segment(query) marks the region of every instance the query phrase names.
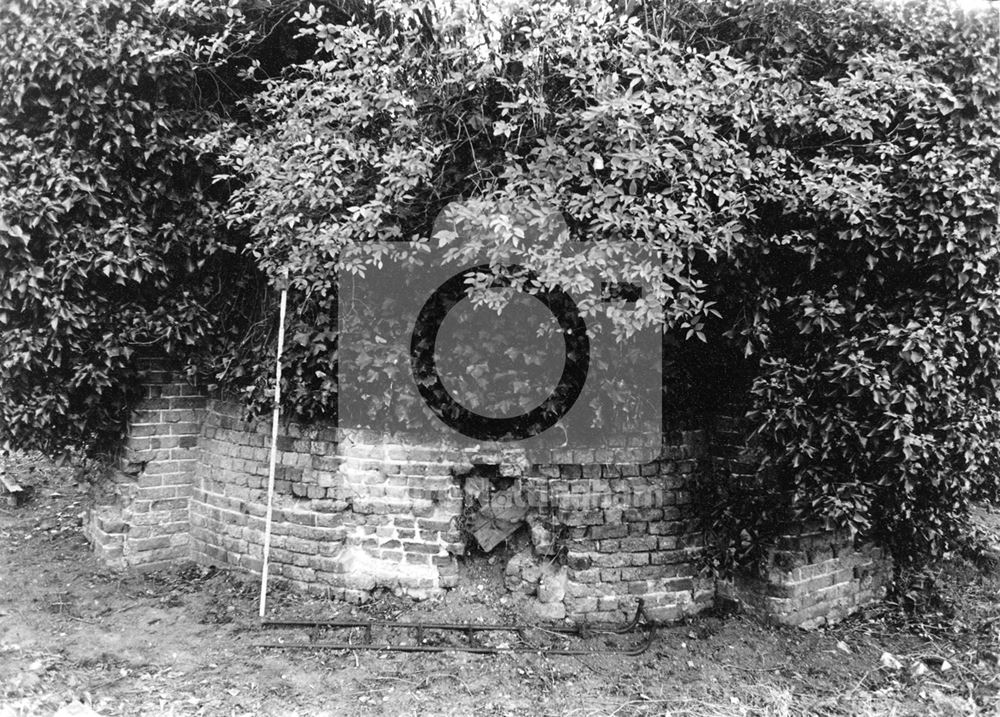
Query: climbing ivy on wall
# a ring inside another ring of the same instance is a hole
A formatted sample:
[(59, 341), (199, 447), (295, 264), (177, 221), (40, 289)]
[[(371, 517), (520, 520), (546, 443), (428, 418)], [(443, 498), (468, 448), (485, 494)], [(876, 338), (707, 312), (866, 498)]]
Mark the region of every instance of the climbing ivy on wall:
[[(996, 42), (986, 18), (966, 18), (943, 3), (818, 2), (652, 3), (633, 5), (629, 12), (572, 4), (537, 7), (501, 21), (493, 42), (440, 25), (432, 33), (419, 15), (396, 14), (394, 23), (330, 24), (318, 10), (309, 16), (306, 29), (320, 40), (321, 53), (253, 98), (255, 110), (270, 121), (267, 132), (236, 140), (227, 159), (245, 181), (227, 208), (233, 220), (247, 226), (263, 267), (290, 271), (304, 320), (293, 331), (293, 385), (321, 389), (292, 394), (298, 406), (313, 412), (335, 392), (329, 372), (313, 380), (312, 366), (332, 356), (329, 329), (311, 318), (332, 300), (333, 268), (344, 248), (375, 239), (426, 236), (429, 218), (447, 199), (459, 196), (541, 200), (557, 206), (581, 235), (614, 236), (648, 246), (663, 258), (654, 297), (664, 316), (670, 370), (683, 404), (745, 376), (740, 402), (765, 468), (748, 489), (787, 498), (763, 502), (731, 496), (726, 506), (760, 506), (729, 522), (763, 539), (786, 519), (818, 515), (899, 546), (899, 552), (939, 552), (962, 537), (967, 500), (995, 488), (997, 452), (997, 185), (998, 143)], [(564, 265), (546, 267), (570, 284), (577, 270)]]
[[(287, 275), (292, 290), (284, 394), (288, 411), (308, 419), (332, 415), (336, 400), (336, 272), (372, 240), (428, 237), (434, 218), (449, 201), (540, 202), (560, 209), (576, 238), (611, 237), (643, 246), (655, 260), (633, 267), (655, 277), (655, 288), (629, 319), (638, 327), (662, 319), (669, 404), (702, 413), (727, 407), (744, 413), (766, 468), (746, 490), (771, 491), (783, 501), (729, 499), (727, 521), (764, 540), (788, 516), (822, 516), (896, 546), (899, 554), (941, 552), (961, 539), (968, 500), (996, 489), (998, 286), (997, 224), (998, 142), (996, 39), (987, 17), (962, 16), (942, 1), (879, 5), (862, 0), (773, 0), (510, 4), (478, 10), (390, 2), (287, 5), (261, 21), (249, 5), (89, 3), (80, 7), (39, 0), (6, 8), (0, 72), (11, 79), (0, 90), (0, 330), (0, 413), (4, 434), (25, 445), (90, 444), (122, 425), (136, 355), (146, 350), (180, 356), (209, 383), (242, 396), (251, 412), (268, 407), (274, 346), (273, 282)], [(538, 267), (568, 286), (578, 277), (573, 265), (538, 259)], [(280, 62), (259, 49), (274, 32), (284, 32)]]
[(146, 350), (180, 356), (208, 345), (214, 335), (226, 332), (213, 307), (212, 296), (240, 282), (218, 257), (233, 250), (221, 228), (221, 204), (211, 190), (211, 172), (188, 139), (213, 129), (219, 118), (212, 104), (222, 100), (201, 73), (227, 41), (235, 15), (225, 9), (194, 4), (155, 11), (146, 3), (32, 1), (4, 3), (0, 11), (0, 254), (0, 425), (6, 438), (21, 446), (58, 450), (68, 445), (107, 446), (119, 435), (135, 389), (134, 359)]

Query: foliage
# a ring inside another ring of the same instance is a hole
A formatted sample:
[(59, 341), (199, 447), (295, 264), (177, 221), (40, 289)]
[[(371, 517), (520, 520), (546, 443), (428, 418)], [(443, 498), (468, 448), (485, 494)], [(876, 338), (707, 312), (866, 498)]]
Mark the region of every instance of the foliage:
[(222, 196), (212, 190), (213, 165), (201, 157), (189, 138), (212, 131), (220, 123), (226, 98), (218, 85), (221, 55), (229, 56), (234, 36), (247, 37), (242, 15), (234, 8), (192, 3), (156, 6), (100, 0), (77, 4), (50, 0), (4, 3), (0, 16), (0, 183), (0, 434), (21, 446), (56, 450), (68, 445), (107, 446), (119, 435), (135, 391), (135, 359), (146, 352), (181, 359), (227, 337), (227, 303), (246, 281), (220, 218)]
[[(752, 92), (755, 78), (741, 76), (739, 64), (719, 53), (690, 63), (681, 48), (648, 36), (635, 22), (615, 30), (615, 16), (604, 10), (577, 17), (569, 8), (557, 8), (541, 16), (528, 41), (500, 43), (487, 51), (463, 38), (449, 43), (447, 31), (429, 39), (418, 17), (394, 25), (326, 24), (317, 16), (307, 18), (320, 42), (320, 54), (272, 82), (252, 102), (267, 129), (233, 141), (227, 161), (243, 183), (234, 191), (228, 214), (236, 225), (247, 227), (262, 266), (276, 277), (287, 272), (298, 295), (295, 304), (307, 317), (333, 314), (337, 271), (357, 271), (365, 261), (353, 248), (374, 240), (427, 239), (434, 217), (450, 199), (469, 197), (481, 202), (483, 216), (493, 216), (492, 208), (530, 202), (557, 209), (572, 220), (570, 240), (585, 239), (570, 262), (558, 252), (534, 255), (531, 266), (551, 284), (577, 286), (582, 268), (655, 277), (652, 290), (620, 321), (633, 330), (656, 322), (665, 307), (668, 325), (687, 337), (705, 338), (702, 327), (714, 311), (693, 263), (728, 253), (746, 205), (737, 188), (752, 169), (747, 150), (728, 136), (732, 94)], [(332, 371), (302, 370), (304, 362), (334, 359), (330, 330), (306, 320), (292, 327), (292, 387), (307, 387), (295, 409), (310, 415), (320, 413), (336, 390)], [(518, 242), (517, 235), (483, 231), (489, 241), (465, 241), (454, 250), (474, 258)], [(628, 241), (644, 248), (644, 257), (623, 259), (593, 237)], [(696, 148), (715, 159), (696, 173), (687, 158)]]
[[(622, 261), (599, 240), (616, 239), (637, 247), (622, 270), (650, 276), (654, 290), (616, 320), (624, 331), (663, 322), (670, 412), (744, 409), (764, 466), (742, 493), (764, 490), (773, 500), (740, 499), (740, 484), (729, 485), (727, 524), (762, 544), (790, 517), (822, 516), (891, 544), (900, 556), (943, 552), (961, 538), (968, 501), (997, 487), (998, 274), (996, 194), (1000, 149), (995, 37), (984, 18), (960, 16), (938, 1), (878, 5), (862, 0), (651, 0), (618, 7), (581, 1), (471, 12), (392, 2), (304, 7), (279, 19), (288, 53), (281, 59), (249, 51), (252, 24), (236, 6), (163, 8), (93, 0), (81, 10), (36, 0), (26, 9), (6, 9), (1, 98), (0, 320), (3, 429), (19, 441), (86, 440), (120, 420), (136, 346), (187, 354), (215, 384), (242, 394), (252, 412), (269, 405), (276, 319), (268, 280), (292, 285), (283, 397), (290, 412), (307, 419), (331, 415), (336, 402), (338, 350), (337, 331), (337, 276), (377, 265), (362, 249), (378, 240), (429, 239), (436, 215), (455, 198), (488, 207), (536, 203), (561, 211), (578, 246), (574, 262), (536, 251), (530, 265), (547, 282), (573, 287), (584, 267), (613, 274)], [(519, 237), (501, 230), (483, 244), (453, 250), (501, 253)], [(375, 370), (399, 370), (399, 360), (374, 348)]]
[(968, 501), (997, 491), (998, 286), (997, 217), (998, 141), (996, 37), (984, 20), (966, 21), (934, 3), (901, 8), (853, 6), (834, 12), (832, 5), (780, 28), (783, 59), (764, 52), (762, 59), (775, 67), (786, 64), (816, 78), (799, 90), (794, 113), (767, 120), (762, 143), (784, 153), (783, 172), (759, 204), (752, 238), (733, 257), (731, 278), (713, 282), (738, 299), (725, 303), (724, 314), (742, 310), (745, 319), (728, 328), (757, 364), (749, 416), (765, 464), (754, 489), (789, 498), (765, 503), (745, 519), (776, 531), (786, 517), (824, 516), (891, 545), (901, 561), (942, 552), (968, 537)]
[[(555, 5), (510, 16), (490, 31), (463, 34), (444, 16), (430, 33), (422, 15), (396, 9), (392, 22), (329, 24), (317, 10), (302, 19), (321, 44), (317, 55), (268, 85), (252, 102), (268, 129), (233, 144), (227, 161), (244, 181), (228, 210), (233, 221), (248, 227), (262, 265), (272, 274), (289, 271), (302, 320), (293, 331), (293, 385), (310, 386), (295, 407), (313, 413), (336, 392), (331, 371), (311, 379), (313, 363), (335, 357), (330, 325), (310, 326), (310, 315), (330, 315), (336, 270), (355, 247), (375, 239), (426, 238), (432, 216), (451, 198), (475, 196), (502, 203), (528, 199), (559, 208), (577, 238), (613, 237), (649, 247), (648, 261), (629, 267), (659, 277), (647, 308), (628, 317), (639, 326), (663, 309), (671, 375), (700, 378), (677, 389), (684, 404), (732, 376), (747, 376), (754, 444), (765, 458), (755, 485), (786, 499), (733, 501), (738, 519), (762, 542), (789, 517), (823, 516), (906, 550), (940, 552), (960, 537), (967, 500), (996, 483), (997, 275), (995, 185), (997, 173), (997, 76), (988, 58), (996, 48), (984, 19), (962, 17), (940, 3), (883, 6), (860, 2), (631, 3), (628, 19), (603, 6)], [(581, 266), (538, 257), (537, 269), (570, 286)], [(581, 265), (611, 265), (592, 244), (580, 251)], [(741, 396), (715, 396), (716, 405)]]

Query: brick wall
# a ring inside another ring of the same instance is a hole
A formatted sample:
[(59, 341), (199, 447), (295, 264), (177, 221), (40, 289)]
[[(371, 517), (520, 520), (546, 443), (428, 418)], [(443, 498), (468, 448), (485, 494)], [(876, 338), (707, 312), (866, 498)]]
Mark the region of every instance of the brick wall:
[[(340, 432), (330, 426), (285, 424), (279, 437), (270, 559), (272, 575), (299, 588), (351, 600), (363, 600), (375, 586), (425, 598), (457, 583), (457, 557), (465, 548), (457, 525), (462, 507), (461, 489), (454, 468), (466, 466), (458, 452), (444, 448), (385, 443), (359, 432)], [(261, 567), (269, 449), (269, 423), (245, 424), (239, 420), (237, 405), (213, 399), (206, 410), (201, 459), (196, 469), (196, 486), (191, 503), (192, 555), (197, 559), (231, 564), (258, 573)]]
[[(634, 446), (593, 453), (554, 451), (532, 456), (491, 444), (470, 451), (334, 429), (328, 425), (284, 424), (278, 443), (275, 507), (270, 555), (272, 574), (296, 587), (349, 600), (362, 600), (377, 586), (416, 597), (432, 596), (458, 584), (458, 560), (467, 550), (465, 480), (479, 466), (492, 466), (513, 484), (502, 492), (510, 504), (524, 507), (520, 521), (537, 537), (536, 544), (512, 561), (507, 580), (514, 588), (545, 600), (541, 615), (578, 620), (616, 620), (631, 612), (642, 596), (656, 616), (668, 619), (710, 603), (711, 590), (695, 579), (692, 558), (701, 546), (690, 516), (687, 483), (697, 468), (697, 434), (687, 434), (687, 442), (671, 447), (668, 458), (644, 464), (636, 458), (650, 451)], [(207, 406), (191, 507), (192, 554), (196, 559), (231, 564), (257, 573), (261, 567), (269, 444), (268, 423), (243, 424), (236, 405), (213, 399)], [(555, 591), (541, 587), (542, 565), (559, 561)]]
[[(612, 450), (600, 457), (607, 463), (556, 463), (533, 465), (521, 481), (531, 507), (527, 519), (533, 526), (532, 535), (541, 534), (531, 554), (523, 556), (506, 570), (508, 587), (535, 594), (545, 608), (538, 611), (545, 617), (610, 622), (627, 618), (634, 612), (637, 598), (644, 598), (649, 616), (668, 621), (711, 605), (714, 590), (711, 584), (697, 578), (696, 564), (702, 547), (701, 536), (693, 518), (689, 483), (697, 471), (703, 438), (701, 432), (687, 432), (675, 437), (655, 461), (638, 462), (626, 451)], [(546, 551), (545, 534), (557, 535), (556, 544)], [(555, 565), (548, 580), (555, 590), (546, 585), (546, 566)], [(559, 556), (555, 563), (547, 553)]]
[[(793, 525), (777, 537), (760, 566), (716, 583), (718, 595), (736, 601), (749, 611), (769, 621), (809, 628), (835, 622), (865, 606), (883, 599), (893, 570), (892, 562), (880, 548), (854, 541), (843, 531), (826, 524)], [(737, 419), (723, 417), (718, 420), (712, 441), (710, 461), (714, 480), (727, 480), (733, 476), (757, 473), (758, 457), (746, 447), (745, 432)]]
[[(503, 567), (506, 589), (529, 595), (536, 618), (599, 622), (629, 618), (641, 596), (652, 618), (670, 620), (709, 607), (720, 593), (773, 620), (809, 627), (841, 616), (881, 596), (890, 564), (877, 549), (854, 545), (835, 530), (797, 528), (781, 538), (760, 572), (717, 583), (698, 575), (703, 543), (692, 504), (692, 483), (710, 466), (715, 476), (755, 467), (734, 422), (723, 422), (712, 437), (701, 431), (623, 440), (596, 451), (547, 450), (528, 453), (499, 444), (484, 444), (473, 450), (458, 450), (445, 444), (286, 422), (280, 427), (270, 559), (272, 577), (299, 589), (351, 601), (364, 601), (377, 587), (418, 598), (432, 597), (458, 585), (460, 558), (491, 534), (531, 536)], [(146, 397), (135, 413), (117, 477), (87, 518), (86, 531), (99, 555), (113, 564), (154, 569), (182, 559), (225, 564), (255, 573), (261, 572), (271, 421), (245, 422), (236, 403), (206, 396), (180, 374), (150, 365), (146, 371)]]
[(191, 382), (180, 372), (162, 367), (162, 362), (146, 362), (143, 367), (144, 399), (131, 416), (129, 434), (125, 442), (113, 482), (91, 511), (85, 524), (85, 533), (99, 555), (111, 564), (148, 569), (163, 567), (190, 554), (189, 499), (192, 493), (204, 407), (206, 400), (200, 388)]
[(812, 526), (779, 537), (775, 548), (769, 551), (765, 563), (758, 574), (744, 574), (719, 584), (720, 593), (741, 603), (750, 611), (775, 622), (809, 628), (835, 622), (863, 607), (883, 599), (888, 581), (892, 573), (892, 565), (881, 549), (868, 545), (857, 546), (844, 532), (820, 526)]

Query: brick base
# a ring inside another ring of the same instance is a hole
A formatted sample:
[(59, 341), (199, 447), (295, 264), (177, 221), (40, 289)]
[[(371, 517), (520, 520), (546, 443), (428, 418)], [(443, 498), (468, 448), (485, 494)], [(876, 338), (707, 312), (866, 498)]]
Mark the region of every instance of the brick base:
[(742, 604), (748, 611), (770, 621), (802, 627), (806, 629), (834, 623), (863, 607), (883, 599), (892, 573), (892, 564), (881, 549), (870, 546), (857, 547), (842, 531), (820, 529), (782, 536), (776, 549), (769, 551), (766, 564), (759, 575), (744, 575), (719, 583), (719, 593)]
[[(706, 587), (696, 583), (689, 563), (700, 548), (689, 513), (687, 482), (698, 468), (694, 433), (654, 462), (636, 462), (648, 449), (621, 446), (601, 453), (602, 463), (573, 463), (574, 459), (599, 457), (558, 450), (532, 456), (494, 444), (466, 451), (314, 425), (286, 424), (280, 436), (270, 559), (274, 575), (302, 589), (357, 601), (377, 587), (418, 598), (436, 595), (458, 583), (458, 558), (465, 554), (469, 537), (463, 529), (471, 498), (466, 484), (479, 468), (502, 478), (506, 487), (477, 496), (477, 503), (497, 507), (505, 500), (535, 537), (534, 559), (541, 563), (545, 554), (562, 557), (564, 586), (552, 593), (526, 579), (522, 590), (545, 598), (545, 614), (577, 620), (615, 621), (634, 610), (636, 599), (643, 596), (656, 617), (672, 617), (708, 605)], [(257, 573), (261, 566), (269, 448), (266, 422), (248, 425), (239, 420), (237, 405), (213, 399), (206, 408), (195, 487), (190, 505), (192, 554), (196, 559), (231, 564)]]
[[(630, 618), (640, 597), (654, 620), (672, 620), (711, 606), (719, 593), (770, 619), (808, 627), (838, 618), (883, 594), (889, 563), (878, 550), (853, 548), (843, 535), (828, 531), (789, 534), (772, 553), (764, 574), (719, 582), (700, 577), (697, 569), (704, 546), (691, 503), (690, 486), (709, 459), (705, 432), (691, 431), (673, 436), (666, 446), (639, 441), (594, 451), (552, 450), (529, 455), (498, 443), (463, 451), (447, 445), (336, 429), (330, 425), (285, 423), (279, 436), (269, 574), (297, 589), (360, 603), (380, 588), (419, 599), (439, 595), (459, 582), (458, 561), (472, 545), (471, 525), (505, 525), (498, 540), (522, 526), (531, 540), (505, 567), (506, 589), (532, 595), (534, 617), (582, 622), (614, 622)], [(270, 421), (243, 422), (238, 404), (205, 396), (182, 376), (150, 365), (145, 400), (136, 410), (111, 499), (99, 500), (86, 521), (86, 533), (99, 557), (116, 566), (152, 569), (183, 559), (230, 565), (257, 574), (262, 568), (270, 435)]]
[[(893, 572), (893, 564), (883, 551), (870, 545), (858, 545), (844, 532), (827, 525), (803, 525), (792, 526), (776, 539), (774, 546), (754, 573), (746, 572), (718, 582), (717, 591), (719, 597), (735, 601), (751, 612), (769, 621), (809, 628), (834, 623), (865, 606), (883, 599)], [(716, 422), (709, 460), (714, 480), (728, 480), (735, 476), (755, 476), (760, 458), (746, 446), (746, 430), (739, 419), (720, 417)]]
[(129, 436), (125, 443), (115, 480), (101, 488), (105, 491), (85, 521), (84, 532), (99, 555), (111, 564), (146, 569), (155, 569), (188, 557), (190, 552), (189, 500), (192, 494), (195, 469), (199, 453), (198, 447), (206, 399), (201, 390), (178, 372), (162, 368), (159, 362), (148, 362), (145, 368), (145, 398), (131, 416)]

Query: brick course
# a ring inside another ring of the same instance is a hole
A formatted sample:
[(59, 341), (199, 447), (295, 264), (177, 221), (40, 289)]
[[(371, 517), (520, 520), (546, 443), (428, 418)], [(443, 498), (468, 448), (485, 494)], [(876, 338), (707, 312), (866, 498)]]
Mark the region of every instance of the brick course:
[[(754, 572), (746, 571), (717, 582), (717, 595), (741, 603), (744, 608), (768, 621), (808, 628), (834, 623), (865, 606), (883, 599), (893, 570), (891, 559), (881, 549), (871, 545), (857, 544), (843, 531), (824, 524), (789, 526), (784, 533), (778, 535), (762, 564)], [(743, 430), (739, 420), (724, 417), (718, 420), (709, 458), (715, 480), (726, 480), (733, 475), (751, 475), (757, 472), (758, 459), (746, 446)]]
[[(271, 575), (295, 588), (350, 601), (364, 601), (377, 587), (418, 598), (438, 595), (459, 583), (458, 559), (467, 552), (466, 513), (484, 501), (493, 507), (513, 507), (529, 528), (533, 545), (512, 557), (505, 571), (506, 588), (535, 596), (538, 618), (594, 622), (627, 620), (642, 597), (652, 618), (668, 621), (709, 607), (720, 593), (774, 620), (808, 627), (836, 619), (882, 595), (888, 562), (878, 550), (851, 545), (843, 535), (816, 527), (789, 532), (775, 548), (763, 573), (716, 583), (697, 574), (704, 541), (691, 506), (692, 484), (708, 463), (734, 471), (754, 470), (753, 458), (741, 446), (733, 424), (713, 439), (703, 431), (678, 432), (653, 450), (648, 437), (637, 437), (596, 451), (556, 450), (527, 453), (499, 444), (486, 444), (471, 452), (408, 438), (339, 430), (331, 425), (284, 423), (278, 438), (270, 561)], [(209, 397), (182, 375), (150, 363), (146, 372), (146, 398), (135, 411), (123, 455), (115, 500), (94, 507), (85, 530), (100, 557), (115, 565), (154, 569), (184, 559), (226, 564), (254, 573), (261, 572), (270, 439), (270, 421), (244, 422), (237, 403)], [(471, 481), (485, 473), (502, 479), (477, 499), (468, 490)]]
[(144, 366), (144, 399), (131, 416), (130, 429), (119, 461), (115, 500), (97, 505), (91, 510), (83, 530), (99, 556), (112, 565), (145, 569), (155, 569), (190, 556), (189, 499), (193, 492), (195, 471), (198, 461), (202, 419), (207, 400), (201, 389), (180, 372), (163, 367), (162, 362), (148, 360)]

